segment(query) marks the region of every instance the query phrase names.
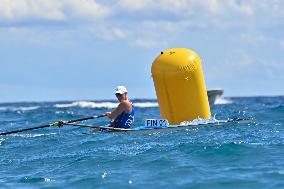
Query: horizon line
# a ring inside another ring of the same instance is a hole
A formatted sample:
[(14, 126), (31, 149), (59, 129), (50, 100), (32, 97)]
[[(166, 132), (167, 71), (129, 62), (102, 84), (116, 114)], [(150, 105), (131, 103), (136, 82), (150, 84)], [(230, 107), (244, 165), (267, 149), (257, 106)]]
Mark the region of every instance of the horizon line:
[[(104, 102), (111, 101), (115, 101), (118, 99), (114, 99), (114, 98), (112, 99), (80, 99), (64, 100), (60, 99), (56, 100), (34, 100), (28, 101), (30, 100), (25, 100), (7, 101), (0, 101), (0, 104), (11, 103), (44, 103), (61, 102), (66, 102), (83, 101), (99, 101)], [(249, 95), (245, 96), (223, 96), (220, 98), (229, 98), (227, 99), (236, 98), (259, 98), (276, 97), (284, 97), (284, 95)], [(129, 98), (132, 100), (156, 100), (157, 102), (157, 98)]]

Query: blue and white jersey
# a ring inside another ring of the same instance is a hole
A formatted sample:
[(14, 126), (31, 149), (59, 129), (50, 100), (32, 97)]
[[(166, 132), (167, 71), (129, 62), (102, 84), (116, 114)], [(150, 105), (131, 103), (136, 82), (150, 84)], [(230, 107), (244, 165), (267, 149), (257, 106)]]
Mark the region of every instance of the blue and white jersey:
[(135, 108), (132, 104), (132, 112), (130, 113), (123, 112), (116, 118), (111, 126), (119, 128), (130, 128), (131, 125), (134, 121), (135, 112)]

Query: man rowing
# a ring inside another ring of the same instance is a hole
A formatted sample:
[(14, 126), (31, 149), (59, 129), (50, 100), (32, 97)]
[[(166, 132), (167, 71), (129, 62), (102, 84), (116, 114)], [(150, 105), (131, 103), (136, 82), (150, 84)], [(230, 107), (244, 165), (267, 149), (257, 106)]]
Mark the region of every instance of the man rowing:
[(121, 128), (123, 128), (128, 129), (134, 121), (135, 112), (135, 108), (132, 103), (133, 102), (130, 102), (127, 96), (127, 90), (125, 86), (117, 86), (115, 93), (116, 96), (119, 102), (120, 102), (117, 108), (112, 112), (106, 112), (105, 114), (110, 120), (110, 127)]

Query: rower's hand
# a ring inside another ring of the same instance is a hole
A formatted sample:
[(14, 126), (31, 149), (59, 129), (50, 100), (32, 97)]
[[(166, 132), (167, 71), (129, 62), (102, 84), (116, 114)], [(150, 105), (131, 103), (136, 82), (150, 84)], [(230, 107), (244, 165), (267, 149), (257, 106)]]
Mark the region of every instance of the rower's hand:
[(64, 123), (65, 122), (60, 120), (58, 121), (57, 121), (51, 124), (51, 126), (54, 126), (63, 127)]
[(104, 116), (110, 117), (108, 116), (112, 113), (111, 112), (107, 112), (103, 114), (105, 115)]

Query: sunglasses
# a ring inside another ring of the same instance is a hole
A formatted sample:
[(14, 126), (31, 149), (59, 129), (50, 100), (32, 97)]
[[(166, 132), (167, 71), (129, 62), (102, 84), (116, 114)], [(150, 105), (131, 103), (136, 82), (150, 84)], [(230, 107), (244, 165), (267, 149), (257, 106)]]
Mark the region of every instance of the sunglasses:
[(122, 94), (116, 93), (116, 95), (115, 93), (116, 97), (122, 96)]

